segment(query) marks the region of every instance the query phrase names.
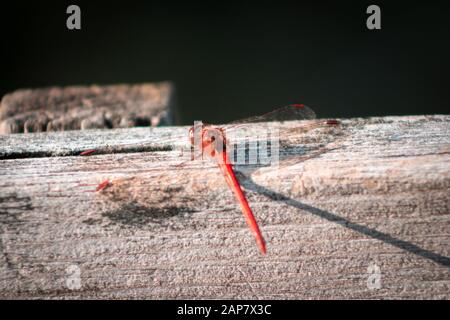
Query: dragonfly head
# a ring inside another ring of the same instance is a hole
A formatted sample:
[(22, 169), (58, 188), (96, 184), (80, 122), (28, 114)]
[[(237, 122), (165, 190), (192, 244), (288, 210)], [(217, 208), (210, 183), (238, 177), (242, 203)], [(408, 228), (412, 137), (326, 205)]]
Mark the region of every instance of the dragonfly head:
[(194, 127), (189, 128), (189, 140), (192, 146), (196, 146), (196, 135), (199, 135), (198, 139), (202, 139), (200, 145), (203, 151), (204, 151), (212, 156), (218, 152), (220, 153), (225, 150), (226, 146), (226, 141), (224, 131), (220, 128), (215, 127), (208, 125), (202, 125), (201, 129), (197, 129)]

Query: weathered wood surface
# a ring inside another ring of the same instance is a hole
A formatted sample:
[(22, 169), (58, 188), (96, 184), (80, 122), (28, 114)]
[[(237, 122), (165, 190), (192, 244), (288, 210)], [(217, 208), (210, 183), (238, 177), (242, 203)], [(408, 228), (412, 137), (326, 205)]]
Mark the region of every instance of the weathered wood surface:
[(40, 89), (22, 89), (6, 95), (2, 98), (0, 106), (0, 134), (53, 131), (118, 128), (164, 124), (173, 124), (174, 112), (174, 89), (172, 84), (167, 82), (133, 85), (114, 85), (100, 86), (96, 85), (88, 86), (52, 87)]
[[(289, 143), (302, 147), (283, 149), (283, 153), (297, 153), (299, 161), (275, 170), (269, 167), (252, 170), (249, 177), (239, 176), (267, 241), (268, 251), (266, 257), (260, 254), (232, 195), (214, 163), (197, 161), (177, 168), (181, 154), (165, 141), (171, 132), (183, 133), (185, 128), (140, 128), (113, 130), (0, 136), (0, 251), (0, 296), (6, 298), (265, 298), (393, 298), (450, 299), (450, 116), (416, 116), (344, 120), (341, 128), (326, 130), (318, 129)], [(152, 139), (151, 145), (141, 149), (120, 148), (121, 153), (93, 155), (89, 157), (74, 156), (84, 149), (142, 141)], [(107, 179), (113, 183), (101, 192), (93, 192), (97, 184)]]

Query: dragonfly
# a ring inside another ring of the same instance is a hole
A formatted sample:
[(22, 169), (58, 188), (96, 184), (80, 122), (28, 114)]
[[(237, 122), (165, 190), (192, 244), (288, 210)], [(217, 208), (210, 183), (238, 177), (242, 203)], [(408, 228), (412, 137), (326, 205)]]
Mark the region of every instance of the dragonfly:
[[(285, 129), (280, 131), (280, 135), (285, 137), (297, 132), (306, 132), (319, 127), (339, 126), (340, 122), (334, 119), (324, 120), (317, 120), (315, 112), (309, 107), (303, 104), (291, 104), (260, 115), (234, 121), (224, 126), (219, 126), (208, 124), (195, 125), (188, 130), (188, 137), (184, 139), (189, 141), (191, 152), (191, 160), (202, 159), (206, 157), (216, 162), (222, 173), (227, 184), (234, 195), (240, 207), (246, 222), (255, 239), (257, 245), (262, 255), (267, 253), (266, 242), (243, 189), (237, 177), (228, 151), (230, 143), (228, 137), (229, 133), (249, 124), (292, 121), (303, 120), (310, 120), (302, 123), (296, 123), (294, 127)], [(99, 153), (100, 149), (91, 149), (83, 151), (78, 155), (82, 156), (89, 156)], [(97, 186), (96, 191), (100, 192), (112, 184), (107, 180)], [(172, 142), (182, 138), (180, 137), (173, 137)], [(128, 146), (133, 146), (131, 143), (127, 145), (120, 145), (121, 147)], [(184, 166), (182, 162), (178, 167)]]

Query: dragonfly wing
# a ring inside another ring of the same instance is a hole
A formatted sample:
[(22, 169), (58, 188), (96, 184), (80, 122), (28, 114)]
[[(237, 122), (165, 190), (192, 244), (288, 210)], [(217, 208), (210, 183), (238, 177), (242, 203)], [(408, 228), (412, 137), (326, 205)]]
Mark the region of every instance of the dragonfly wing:
[(286, 128), (281, 128), (279, 131), (279, 136), (281, 140), (287, 140), (293, 138), (300, 137), (304, 134), (312, 130), (319, 128), (331, 128), (337, 126), (334, 124), (330, 124), (328, 120), (312, 120), (303, 123), (295, 124), (295, 126)]
[(305, 105), (301, 104), (292, 104), (279, 108), (267, 113), (260, 115), (242, 119), (231, 122), (230, 125), (237, 124), (255, 123), (262, 122), (271, 122), (276, 121), (281, 122), (285, 121), (302, 120), (311, 120), (316, 118), (315, 112), (309, 107)]

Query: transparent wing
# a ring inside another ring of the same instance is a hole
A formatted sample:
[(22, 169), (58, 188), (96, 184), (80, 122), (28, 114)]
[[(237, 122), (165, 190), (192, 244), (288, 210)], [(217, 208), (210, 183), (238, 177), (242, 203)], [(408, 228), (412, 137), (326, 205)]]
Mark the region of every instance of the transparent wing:
[(260, 115), (242, 119), (234, 121), (229, 123), (230, 125), (237, 124), (255, 123), (262, 122), (271, 122), (275, 121), (280, 122), (286, 121), (301, 120), (311, 120), (316, 118), (315, 112), (307, 106), (302, 104), (292, 104), (279, 108), (267, 113)]

